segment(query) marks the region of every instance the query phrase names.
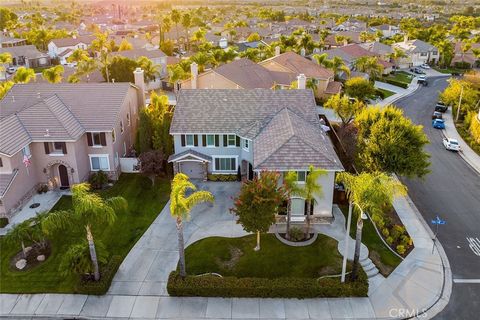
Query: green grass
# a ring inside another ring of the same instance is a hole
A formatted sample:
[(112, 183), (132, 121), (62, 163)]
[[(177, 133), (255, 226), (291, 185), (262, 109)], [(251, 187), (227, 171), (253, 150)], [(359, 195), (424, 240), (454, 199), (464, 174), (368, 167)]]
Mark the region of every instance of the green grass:
[[(362, 242), (366, 245), (369, 250), (369, 257), (375, 264), (380, 271), (385, 276), (389, 274), (399, 265), (402, 260), (389, 250), (380, 238), (375, 229), (371, 220), (367, 218), (364, 223), (362, 234)], [(355, 212), (352, 216), (352, 224), (350, 230), (350, 235), (355, 240), (357, 215)], [(348, 206), (339, 206), (347, 219), (348, 214)]]
[(305, 278), (314, 278), (324, 275), (341, 274), (342, 257), (338, 252), (337, 247), (338, 241), (320, 234), (313, 244), (303, 247), (294, 247), (283, 244), (272, 233), (261, 236), (261, 250), (257, 252), (253, 250), (256, 243), (256, 235), (250, 235), (239, 238), (212, 237), (200, 240), (186, 248), (186, 263), (187, 273), (191, 275), (215, 272), (225, 276), (268, 278), (290, 277)]
[(441, 73), (446, 74), (459, 73), (463, 73), (467, 70), (455, 68), (446, 68), (434, 67), (433, 69)]
[(413, 78), (409, 73), (402, 71), (398, 71), (393, 74), (389, 74), (386, 78), (394, 80), (408, 84), (410, 84)]
[[(110, 226), (96, 226), (93, 231), (96, 238), (104, 243), (110, 255), (118, 255), (125, 257), (136, 242), (151, 224), (160, 212), (168, 200), (170, 189), (170, 181), (166, 179), (158, 179), (153, 187), (149, 178), (140, 175), (130, 174), (123, 174), (111, 189), (100, 192), (101, 196), (108, 197), (119, 195), (127, 199), (129, 206), (128, 212), (122, 215), (118, 215), (114, 224)], [(44, 263), (30, 270), (22, 272), (12, 270), (9, 266), (11, 257), (20, 251), (20, 246), (5, 245), (4, 240), (0, 240), (1, 251), (0, 292), (5, 293), (37, 293), (41, 292), (64, 293), (72, 293), (79, 282), (79, 277), (75, 275), (65, 276), (60, 275), (58, 271), (62, 255), (68, 249), (70, 245), (84, 239), (85, 234), (81, 230), (77, 232), (65, 231), (51, 238), (52, 254)], [(63, 196), (57, 203), (52, 210), (62, 210), (71, 208), (71, 197)]]
[(387, 90), (379, 88), (376, 88), (376, 90), (382, 92), (384, 96), (384, 98), (387, 98), (395, 94), (396, 93), (388, 90)]

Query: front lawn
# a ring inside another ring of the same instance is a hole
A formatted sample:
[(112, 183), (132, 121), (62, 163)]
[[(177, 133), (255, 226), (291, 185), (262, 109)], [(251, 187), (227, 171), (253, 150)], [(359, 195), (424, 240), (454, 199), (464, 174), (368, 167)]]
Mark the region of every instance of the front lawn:
[(341, 274), (342, 257), (337, 250), (338, 241), (324, 235), (318, 235), (317, 239), (313, 244), (303, 247), (294, 247), (283, 244), (272, 234), (266, 234), (261, 237), (261, 250), (257, 252), (253, 250), (256, 243), (256, 235), (250, 235), (239, 238), (233, 238), (213, 237), (200, 240), (186, 248), (186, 266), (187, 274), (194, 275), (209, 273), (218, 273), (224, 276), (267, 278), (271, 279), (284, 277), (295, 278), (315, 278), (325, 275)]
[(462, 74), (466, 72), (468, 70), (456, 68), (447, 68), (433, 67), (433, 69), (441, 73), (446, 74)]
[(395, 94), (396, 93), (385, 89), (377, 88), (376, 89), (377, 92), (381, 92), (381, 97), (382, 95), (384, 100), (385, 99)]
[[(168, 200), (170, 191), (170, 181), (164, 178), (158, 179), (153, 187), (149, 178), (135, 174), (122, 174), (118, 182), (112, 188), (99, 192), (103, 197), (122, 196), (127, 199), (129, 207), (128, 212), (122, 215), (118, 215), (114, 224), (108, 227), (102, 226), (96, 226), (93, 231), (95, 238), (102, 241), (110, 255), (117, 255), (124, 258), (136, 242), (151, 224), (160, 212)], [(78, 234), (72, 234), (68, 232), (63, 232), (50, 239), (52, 250), (51, 256), (42, 264), (27, 271), (13, 271), (9, 265), (11, 257), (20, 251), (20, 246), (14, 246), (6, 245), (3, 240), (0, 240), (1, 251), (0, 292), (5, 293), (38, 293), (42, 292), (61, 293), (73, 293), (80, 281), (77, 275), (64, 276), (59, 273), (60, 260), (71, 244), (76, 243), (85, 237), (84, 233)], [(64, 196), (57, 203), (52, 210), (62, 210), (71, 208), (71, 197)]]
[(413, 78), (413, 76), (407, 72), (403, 71), (398, 71), (388, 76), (388, 78), (394, 79), (394, 80), (410, 84)]

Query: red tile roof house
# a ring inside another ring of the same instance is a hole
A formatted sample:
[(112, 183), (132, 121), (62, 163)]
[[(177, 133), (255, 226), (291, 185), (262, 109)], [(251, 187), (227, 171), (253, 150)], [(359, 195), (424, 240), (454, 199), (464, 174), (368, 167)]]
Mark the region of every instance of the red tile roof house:
[[(144, 105), (143, 80), (143, 71), (137, 70), (136, 77), (137, 85), (126, 83), (108, 83), (16, 84), (0, 102), (0, 178), (0, 216), (10, 217), (36, 192), (39, 185), (46, 184), (52, 189), (69, 186), (86, 180), (92, 172), (103, 170), (113, 179), (117, 179), (120, 173), (119, 159), (131, 151), (135, 137), (140, 106)], [(27, 169), (24, 160), (29, 159), (30, 164)]]

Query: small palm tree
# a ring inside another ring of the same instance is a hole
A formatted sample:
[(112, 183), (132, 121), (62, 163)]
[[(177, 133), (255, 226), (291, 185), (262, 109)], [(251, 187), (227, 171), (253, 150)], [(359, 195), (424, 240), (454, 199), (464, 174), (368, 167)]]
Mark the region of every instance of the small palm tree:
[(155, 79), (159, 74), (159, 68), (160, 66), (153, 63), (149, 58), (142, 56), (137, 61), (138, 65), (144, 72), (144, 76), (146, 80), (147, 83)]
[[(342, 172), (337, 175), (337, 181), (344, 185), (349, 202), (351, 211), (354, 204), (358, 206), (362, 212), (369, 212), (372, 216), (384, 214), (382, 209), (387, 205), (391, 205), (396, 197), (405, 195), (407, 191), (406, 187), (397, 180), (387, 174), (379, 172), (369, 173), (362, 173), (358, 175), (354, 175), (346, 172)], [(351, 280), (355, 280), (358, 272), (358, 268), (360, 253), (363, 224), (362, 214), (358, 214), (354, 259), (351, 276)]]
[(61, 65), (56, 65), (56, 66), (46, 69), (42, 71), (42, 77), (49, 82), (54, 84), (56, 83), (60, 83), (62, 80), (64, 71), (64, 67)]
[(15, 225), (12, 229), (9, 230), (5, 236), (6, 243), (16, 244), (20, 244), (22, 248), (23, 256), (26, 259), (26, 253), (25, 244), (33, 243), (38, 245), (42, 248), (45, 248), (46, 244), (45, 234), (41, 228), (41, 224), (43, 220), (46, 216), (46, 212), (41, 212), (32, 218)]
[(302, 192), (304, 197), (307, 204), (306, 219), (306, 225), (305, 236), (308, 237), (310, 230), (310, 226), (311, 222), (310, 215), (312, 214), (311, 210), (313, 205), (315, 201), (315, 197), (321, 197), (323, 193), (322, 186), (318, 182), (319, 177), (326, 174), (326, 170), (318, 169), (314, 168), (314, 166), (310, 166), (307, 172), (306, 179)]
[[(179, 173), (175, 175), (175, 176), (172, 182), (170, 201), (170, 212), (172, 216), (176, 221), (176, 225), (178, 236), (179, 258), (180, 277), (186, 277), (185, 254), (183, 231), (183, 221), (190, 219), (190, 212), (194, 206), (202, 202), (214, 202), (214, 197), (209, 191), (196, 191), (196, 187), (185, 174)], [(194, 192), (187, 197), (186, 194), (189, 189)]]
[[(91, 274), (95, 271), (92, 264), (90, 256), (90, 249), (89, 245), (87, 241), (83, 241), (73, 245), (68, 249), (66, 253), (62, 255), (62, 259), (59, 266), (59, 270), (62, 275), (67, 275), (73, 272), (79, 274)], [(98, 263), (99, 262), (103, 264), (107, 263), (108, 259), (108, 254), (106, 249), (104, 245), (101, 241), (97, 240), (95, 246)]]
[(297, 172), (293, 171), (288, 171), (285, 175), (283, 179), (283, 184), (284, 188), (283, 189), (285, 192), (285, 196), (287, 200), (287, 213), (286, 234), (286, 238), (290, 240), (290, 234), (291, 212), (291, 197), (296, 196), (302, 197), (304, 194), (303, 190), (298, 183), (297, 178)]
[(19, 67), (16, 72), (12, 80), (16, 83), (21, 83), (23, 84), (28, 83), (32, 80), (35, 80), (36, 74), (35, 76), (35, 71), (32, 69), (23, 67)]
[(86, 234), (86, 238), (88, 243), (91, 261), (93, 268), (95, 281), (100, 280), (100, 275), (97, 255), (92, 228), (101, 226), (110, 225), (116, 220), (116, 211), (125, 211), (127, 207), (127, 201), (122, 197), (112, 197), (105, 200), (97, 194), (90, 192), (90, 185), (86, 183), (77, 184), (72, 187), (72, 201), (73, 209), (65, 211), (60, 211), (52, 212), (46, 217), (42, 223), (42, 227), (46, 233), (50, 233), (54, 231), (68, 227), (73, 228), (84, 227)]

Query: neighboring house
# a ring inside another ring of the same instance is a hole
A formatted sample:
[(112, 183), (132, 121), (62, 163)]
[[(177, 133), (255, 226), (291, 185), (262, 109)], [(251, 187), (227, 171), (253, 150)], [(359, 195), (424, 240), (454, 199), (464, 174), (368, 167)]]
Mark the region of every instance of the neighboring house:
[(384, 38), (390, 38), (396, 35), (401, 33), (401, 31), (399, 27), (397, 26), (387, 24), (383, 24), (381, 25), (380, 25), (372, 27), (371, 28), (374, 32), (379, 31), (381, 32)]
[(61, 53), (67, 50), (72, 51), (79, 49), (87, 50), (90, 45), (95, 38), (95, 36), (74, 36), (70, 38), (65, 38), (53, 39), (49, 42), (48, 47), (48, 53), (51, 58), (55, 58), (59, 57)]
[[(50, 190), (61, 187), (67, 188), (73, 184), (85, 181), (91, 173), (101, 170), (107, 173), (112, 180), (118, 178), (120, 171), (120, 158), (129, 154), (134, 142), (139, 113), (139, 108), (144, 100), (144, 93), (138, 90), (144, 86), (139, 81), (137, 86), (127, 83), (106, 83), (48, 84), (44, 83), (16, 84), (0, 102), (0, 174), (0, 216), (10, 216), (36, 192), (39, 185), (47, 184)], [(143, 71), (140, 77), (136, 75), (136, 79), (143, 79)], [(30, 162), (27, 168), (25, 162)]]
[(394, 51), (391, 46), (382, 43), (378, 41), (374, 41), (376, 42), (368, 42), (360, 44), (361, 47), (367, 50), (380, 58), (385, 61), (389, 61), (391, 60), (391, 56), (394, 52)]
[(358, 32), (367, 31), (367, 24), (366, 22), (353, 19), (346, 21), (332, 28), (333, 31), (353, 31)]
[(273, 57), (260, 62), (258, 63), (262, 66), (272, 71), (286, 72), (290, 72), (298, 75), (303, 74), (309, 79), (313, 81), (317, 88), (316, 93), (318, 97), (324, 95), (329, 83), (334, 81), (334, 75), (332, 71), (294, 52), (286, 52), (282, 54), (279, 54), (279, 48), (276, 48), (276, 55)]
[[(361, 32), (353, 31), (341, 31), (334, 33), (330, 34), (326, 37), (324, 42), (326, 47), (329, 48), (334, 48), (346, 45), (350, 43), (354, 43), (358, 44), (363, 42), (360, 39)], [(336, 41), (337, 36), (345, 37), (345, 39), (341, 42), (340, 43)]]
[(480, 50), (480, 43), (472, 43), (470, 48), (468, 50), (464, 51), (463, 50), (463, 46), (462, 42), (457, 42), (456, 44), (455, 42), (454, 55), (451, 64), (453, 67), (456, 63), (460, 63), (465, 62), (469, 64), (473, 67), (479, 64), (480, 59), (476, 57), (473, 51), (474, 50)]
[(22, 46), (17, 46), (2, 48), (0, 48), (0, 54), (6, 52), (10, 53), (12, 57), (12, 61), (11, 65), (16, 66), (24, 66), (28, 68), (32, 68), (49, 66), (51, 64), (51, 60), (48, 55), (41, 52), (33, 45), (26, 45)]
[[(309, 165), (326, 170), (327, 174), (320, 177), (318, 182), (322, 186), (323, 196), (316, 196), (313, 208), (314, 222), (316, 217), (331, 217), (336, 172), (343, 171), (343, 167), (327, 134), (322, 130), (316, 109), (314, 96), (312, 90), (272, 90), (266, 89), (234, 90), (180, 90), (170, 130), (174, 140), (175, 154), (169, 157), (169, 162), (173, 163), (174, 173), (182, 172), (194, 179), (207, 179), (208, 175), (235, 174), (240, 173), (243, 179), (250, 179), (264, 171), (276, 171), (282, 173), (292, 170), (298, 172), (298, 183), (304, 183)], [(305, 200), (297, 197), (292, 199), (292, 220), (303, 222), (305, 215)]]
[(191, 70), (192, 78), (181, 82), (181, 88), (188, 89), (252, 89), (256, 88), (277, 89), (288, 88), (298, 75), (297, 73), (270, 70), (245, 58), (242, 58), (220, 66), (218, 68), (212, 69), (198, 75), (198, 66), (194, 63), (191, 64)]
[(401, 50), (406, 54), (406, 58), (401, 58), (398, 63), (400, 68), (407, 68), (413, 66), (419, 66), (426, 63), (429, 64), (436, 64), (439, 60), (440, 57), (438, 48), (428, 43), (421, 40), (410, 40), (405, 36), (403, 42), (394, 43), (392, 46)]
[(7, 36), (0, 33), (0, 48), (5, 48), (18, 46), (22, 46), (27, 45), (27, 43), (25, 39), (21, 39)]

